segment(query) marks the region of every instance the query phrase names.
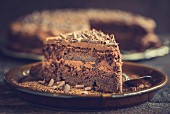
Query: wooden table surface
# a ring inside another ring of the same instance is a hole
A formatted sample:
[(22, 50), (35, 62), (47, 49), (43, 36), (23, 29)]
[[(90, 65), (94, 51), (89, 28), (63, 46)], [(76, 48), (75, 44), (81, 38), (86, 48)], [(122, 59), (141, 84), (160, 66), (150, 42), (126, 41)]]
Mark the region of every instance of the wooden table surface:
[[(136, 106), (128, 108), (119, 109), (113, 110), (115, 109), (104, 111), (106, 110), (100, 111), (95, 111), (91, 112), (83, 111), (82, 112), (78, 111), (79, 112), (65, 110), (53, 109), (42, 108), (37, 106), (32, 105), (24, 101), (17, 96), (16, 93), (6, 86), (3, 79), (4, 74), (10, 69), (15, 67), (34, 62), (36, 61), (26, 60), (22, 60), (6, 56), (1, 53), (0, 54), (0, 114), (3, 113), (13, 113), (20, 114), (27, 113), (49, 113), (47, 114), (56, 113), (93, 113), (91, 114), (100, 113), (131, 113), (129, 114), (136, 113), (141, 113), (145, 114), (150, 113), (156, 114), (158, 113), (163, 114), (170, 113), (170, 83), (168, 82), (167, 86), (157, 92), (152, 100), (143, 104)], [(148, 60), (138, 61), (138, 63), (140, 63), (148, 65), (156, 68), (159, 69), (169, 76), (169, 80), (170, 78), (170, 54), (167, 55), (163, 57), (160, 57)]]

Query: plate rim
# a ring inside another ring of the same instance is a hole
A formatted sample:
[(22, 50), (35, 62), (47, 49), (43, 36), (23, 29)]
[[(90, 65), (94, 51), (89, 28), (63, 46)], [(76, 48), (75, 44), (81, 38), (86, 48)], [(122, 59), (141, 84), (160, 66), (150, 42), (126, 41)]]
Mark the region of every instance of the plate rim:
[(81, 95), (83, 96), (74, 94), (58, 93), (52, 93), (44, 92), (33, 90), (32, 89), (20, 86), (14, 83), (11, 83), (13, 82), (7, 79), (9, 78), (7, 78), (9, 74), (15, 70), (21, 68), (19, 69), (26, 67), (31, 66), (31, 65), (40, 63), (42, 62), (35, 62), (37, 63), (33, 63), (25, 65), (15, 68), (14, 68), (7, 72), (4, 76), (4, 81), (14, 89), (18, 91), (19, 91), (31, 94), (47, 97), (62, 98), (90, 98), (94, 97), (99, 98), (101, 97), (106, 98), (117, 98), (128, 97), (137, 95), (149, 92), (158, 90), (162, 88), (168, 83), (168, 79), (167, 75), (163, 73), (159, 70), (149, 66), (137, 63), (129, 62), (124, 62), (124, 64), (131, 65), (139, 65), (137, 66), (148, 68), (156, 71), (160, 73), (164, 78), (164, 80), (160, 82), (159, 83), (159, 84), (153, 86), (153, 87), (138, 91), (134, 92), (127, 93), (127, 92), (115, 94), (112, 94), (108, 96), (103, 94), (104, 95)]
[[(140, 60), (149, 59), (157, 57), (163, 56), (169, 53), (170, 51), (170, 44), (169, 46), (170, 42), (168, 40), (163, 42), (161, 47), (157, 48), (153, 48), (147, 49), (143, 52), (136, 52), (128, 54), (124, 53), (123, 55), (122, 53), (122, 59), (128, 61), (136, 61)], [(150, 54), (151, 53), (153, 54)]]
[(38, 60), (42, 60), (43, 58), (43, 56), (41, 55), (36, 54), (32, 53), (22, 52), (24, 51), (18, 51), (12, 50), (8, 48), (5, 46), (0, 46), (0, 48), (1, 52), (8, 56), (21, 59), (25, 59)]

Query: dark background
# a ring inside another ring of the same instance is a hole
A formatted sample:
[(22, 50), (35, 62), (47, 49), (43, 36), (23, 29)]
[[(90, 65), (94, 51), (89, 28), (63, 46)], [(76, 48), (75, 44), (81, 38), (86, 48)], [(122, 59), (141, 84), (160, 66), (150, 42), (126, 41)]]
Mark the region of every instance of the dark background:
[(32, 12), (36, 10), (52, 9), (71, 8), (96, 8), (119, 9), (132, 12), (135, 13), (152, 18), (156, 21), (157, 24), (156, 33), (161, 34), (169, 34), (170, 32), (170, 0), (0, 0), (0, 30), (1, 34), (3, 30), (3, 34), (4, 33), (6, 29), (10, 22), (11, 22), (17, 18), (24, 15)]

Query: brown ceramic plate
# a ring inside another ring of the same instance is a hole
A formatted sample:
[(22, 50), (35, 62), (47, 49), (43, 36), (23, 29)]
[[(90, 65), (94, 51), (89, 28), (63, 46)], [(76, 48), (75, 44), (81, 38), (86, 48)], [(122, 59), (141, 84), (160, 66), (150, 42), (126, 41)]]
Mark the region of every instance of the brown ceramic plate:
[(129, 92), (119, 94), (99, 95), (93, 95), (95, 96), (87, 95), (83, 95), (83, 96), (71, 94), (55, 94), (37, 91), (32, 90), (29, 88), (25, 88), (18, 85), (18, 79), (23, 76), (22, 75), (23, 70), (29, 70), (32, 65), (39, 64), (37, 63), (27, 65), (17, 68), (11, 70), (5, 75), (4, 79), (7, 84), (15, 90), (21, 98), (33, 104), (34, 104), (47, 107), (64, 109), (77, 110), (95, 110), (112, 109), (132, 106), (147, 102), (148, 101), (152, 98), (156, 91), (160, 89), (165, 86), (168, 80), (166, 75), (159, 71), (153, 68), (149, 67), (139, 64), (128, 62), (124, 62), (123, 67), (123, 72), (127, 74), (135, 74), (139, 76), (149, 75), (152, 76), (152, 80), (150, 81), (151, 85), (151, 87), (139, 91)]
[[(128, 51), (122, 51), (122, 54), (123, 58), (121, 59), (128, 61), (135, 61), (139, 60), (150, 59), (156, 57), (163, 56), (169, 53), (170, 50), (169, 45), (169, 41), (164, 41), (162, 46), (158, 48), (150, 49), (145, 50), (144, 52)], [(43, 56), (41, 55), (36, 54), (29, 52), (14, 51), (14, 50), (6, 48), (7, 47), (1, 47), (1, 51), (5, 54), (12, 57), (24, 59), (40, 60), (44, 59), (43, 58)]]

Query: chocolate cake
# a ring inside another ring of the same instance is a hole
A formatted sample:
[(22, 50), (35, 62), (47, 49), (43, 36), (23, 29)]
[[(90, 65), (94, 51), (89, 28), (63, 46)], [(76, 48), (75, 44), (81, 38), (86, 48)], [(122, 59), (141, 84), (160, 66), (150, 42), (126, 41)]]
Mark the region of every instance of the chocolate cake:
[(33, 66), (30, 71), (30, 75), (32, 75), (36, 80), (40, 79), (44, 83), (49, 86), (57, 85), (57, 83), (63, 81), (68, 84), (72, 86), (84, 86), (88, 89), (101, 92), (105, 92), (118, 93), (122, 92), (122, 64), (120, 51), (118, 45), (115, 41), (114, 35), (105, 34), (101, 31), (97, 31), (93, 29), (94, 30), (81, 32), (65, 34), (60, 34), (60, 36), (47, 38), (43, 51), (44, 59), (41, 65)]
[(90, 15), (90, 24), (91, 28), (96, 28), (94, 29), (100, 30), (108, 34), (114, 34), (117, 42), (120, 44), (120, 50), (132, 51), (133, 50), (140, 51), (144, 51), (149, 48), (157, 48), (161, 46), (161, 43), (156, 34), (155, 36), (154, 30), (156, 26), (156, 25), (155, 21), (149, 18), (138, 15), (133, 14), (128, 12), (125, 12), (117, 10), (114, 11), (110, 10), (89, 10), (88, 15)]
[(43, 45), (43, 41), (44, 41), (46, 37), (52, 36), (56, 36), (60, 34), (61, 33), (66, 33), (78, 31), (88, 30), (90, 29), (88, 25), (86, 20), (84, 18), (73, 11), (67, 10), (60, 10), (58, 11), (48, 11), (38, 12), (34, 12), (31, 14), (24, 17), (19, 18), (16, 22), (13, 22), (10, 27), (8, 35), (9, 39), (9, 43), (8, 48), (16, 51), (32, 53), (37, 54), (42, 54), (41, 50), (42, 50)]
[(149, 48), (156, 48), (161, 46), (161, 42), (157, 36), (154, 32), (156, 25), (155, 21), (149, 18), (144, 17), (126, 12), (121, 11), (117, 10), (95, 10), (91, 9), (87, 10), (73, 10), (69, 9), (67, 10), (45, 11), (39, 12), (35, 12), (19, 19), (12, 23), (9, 30), (9, 38), (10, 44), (9, 42), (8, 48), (17, 51), (32, 52), (30, 53), (42, 54), (40, 50), (43, 46), (43, 41), (46, 37), (59, 35), (61, 33), (67, 33), (76, 31), (80, 31), (93, 29), (101, 30), (108, 34), (114, 34), (118, 43), (120, 44), (120, 50), (132, 51), (130, 50), (137, 51), (144, 51)]

